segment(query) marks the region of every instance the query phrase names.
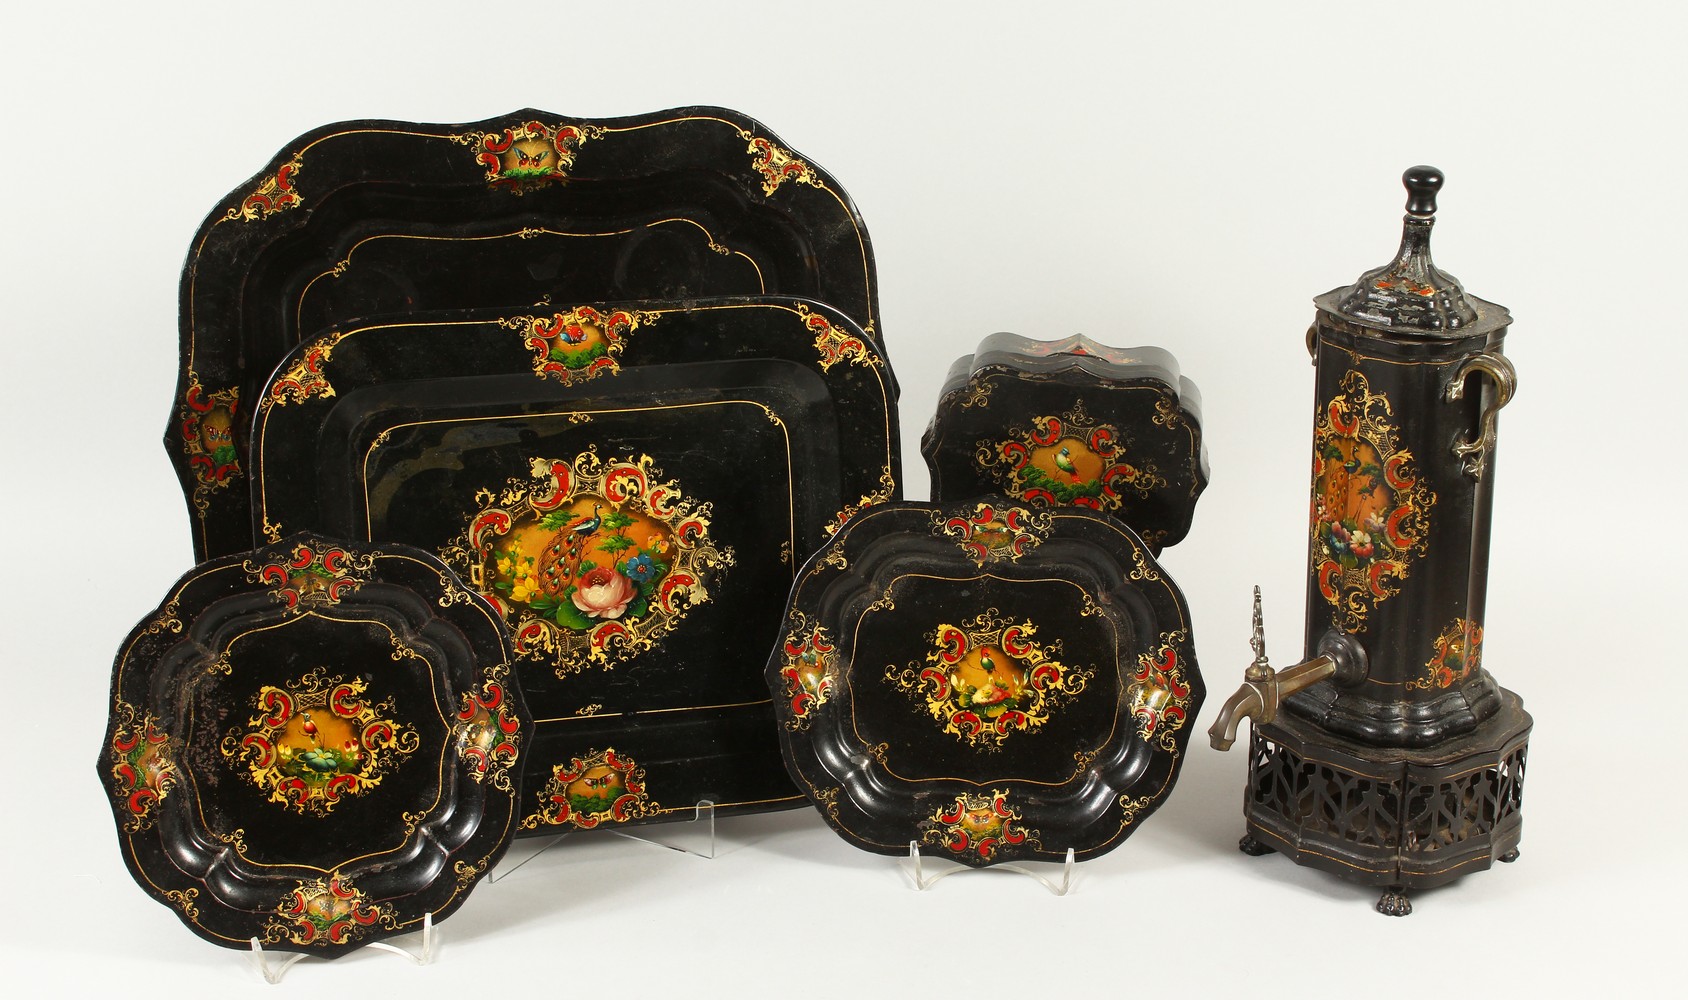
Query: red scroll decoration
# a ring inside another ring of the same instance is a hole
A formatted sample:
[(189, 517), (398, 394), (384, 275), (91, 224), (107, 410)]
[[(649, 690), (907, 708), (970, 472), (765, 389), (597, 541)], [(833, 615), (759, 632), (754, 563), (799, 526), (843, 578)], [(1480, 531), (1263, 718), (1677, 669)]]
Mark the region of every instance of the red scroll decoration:
[(632, 758), (620, 755), (613, 747), (581, 757), (572, 757), (568, 764), (555, 767), (551, 778), (539, 795), (540, 809), (522, 822), (524, 830), (546, 825), (591, 829), (605, 823), (619, 823), (658, 815), (666, 811), (647, 796), (644, 770)]
[(1398, 446), (1398, 432), (1387, 397), (1372, 392), (1363, 374), (1349, 370), (1342, 379), (1341, 390), (1321, 410), (1315, 425), (1310, 519), (1311, 571), (1323, 599), (1331, 606), (1333, 625), (1349, 633), (1364, 632), (1370, 611), (1396, 593), (1415, 560), (1427, 551), (1431, 512), (1437, 496), (1418, 476), (1411, 450)]
[(987, 793), (964, 793), (956, 797), (953, 803), (939, 807), (925, 823), (924, 842), (940, 845), (956, 854), (973, 852), (983, 859), (992, 859), (999, 851), (1024, 845), (1039, 848), (1038, 831), (1025, 829), (1020, 814), (1008, 804), (1008, 792), (993, 790)]

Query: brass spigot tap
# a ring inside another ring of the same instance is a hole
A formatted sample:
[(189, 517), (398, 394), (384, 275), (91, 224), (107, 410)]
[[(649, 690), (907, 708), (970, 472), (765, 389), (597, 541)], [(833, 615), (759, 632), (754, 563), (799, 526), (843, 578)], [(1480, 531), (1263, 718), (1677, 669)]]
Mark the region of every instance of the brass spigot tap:
[(1282, 698), (1332, 677), (1349, 683), (1364, 677), (1366, 652), (1350, 637), (1340, 632), (1329, 632), (1320, 641), (1317, 656), (1279, 671), (1271, 667), (1266, 656), (1260, 588), (1255, 585), (1253, 596), (1253, 631), (1250, 643), (1255, 659), (1246, 669), (1244, 684), (1226, 700), (1208, 732), (1211, 745), (1218, 751), (1228, 751), (1236, 739), (1238, 724), (1243, 717), (1250, 717), (1257, 724), (1267, 723), (1276, 718)]

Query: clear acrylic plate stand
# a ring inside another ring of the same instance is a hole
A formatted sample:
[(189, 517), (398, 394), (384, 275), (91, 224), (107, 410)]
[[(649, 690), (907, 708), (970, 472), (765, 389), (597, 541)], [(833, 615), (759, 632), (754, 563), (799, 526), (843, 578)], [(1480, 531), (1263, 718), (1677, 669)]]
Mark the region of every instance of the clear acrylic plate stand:
[[(254, 970), (260, 974), (267, 983), (275, 985), (280, 983), (289, 969), (303, 959), (315, 957), (304, 953), (265, 952), (258, 937), (250, 940), (250, 950), (246, 958)], [(432, 963), (439, 942), (430, 911), (424, 917), (421, 930), (415, 933), (420, 935), (420, 948), (414, 950), (386, 941), (373, 942), (365, 946), (371, 950), (380, 950), (403, 956), (419, 966), (426, 966)], [(403, 935), (407, 938), (415, 935)]]
[[(622, 838), (710, 860), (715, 857), (717, 845), (715, 803), (709, 800), (701, 800), (695, 804), (693, 819), (687, 823), (666, 824), (665, 829), (679, 828), (676, 833), (685, 833), (681, 839), (692, 842), (691, 846), (666, 839), (660, 840), (614, 829), (605, 831)], [(570, 835), (570, 831), (537, 841), (537, 847), (523, 852), (518, 856), (516, 847), (525, 842), (513, 846), (499, 866), (487, 878), (488, 883), (497, 883), (548, 851)]]
[(1076, 865), (1074, 849), (1069, 848), (1061, 865), (1061, 873), (1058, 881), (1023, 865), (1014, 863), (995, 865), (985, 869), (978, 869), (958, 864), (953, 867), (928, 875), (917, 842), (910, 840), (909, 845), (909, 855), (906, 861), (899, 860), (898, 864), (910, 877), (915, 891), (925, 891), (943, 879), (958, 873), (983, 872), (1011, 872), (1029, 877), (1040, 883), (1056, 896), (1066, 896), (1073, 888)]
[(715, 802), (701, 799), (695, 806), (694, 819), (688, 824), (669, 824), (663, 829), (673, 829), (677, 833), (686, 833), (685, 839), (694, 841), (694, 846), (686, 846), (666, 840), (657, 840), (618, 830), (609, 831), (620, 837), (711, 860), (715, 857), (716, 845)]

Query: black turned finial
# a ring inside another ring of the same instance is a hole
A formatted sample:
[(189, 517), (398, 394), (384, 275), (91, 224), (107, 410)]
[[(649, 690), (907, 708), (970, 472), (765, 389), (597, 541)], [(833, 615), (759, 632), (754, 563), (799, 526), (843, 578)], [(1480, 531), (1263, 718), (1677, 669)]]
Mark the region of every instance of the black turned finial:
[(1436, 210), (1436, 196), (1444, 181), (1444, 176), (1438, 168), (1426, 165), (1419, 165), (1408, 168), (1402, 175), (1402, 181), (1409, 194), (1406, 210), (1409, 215), (1420, 217), (1432, 217)]
[(1433, 166), (1421, 165), (1407, 168), (1401, 179), (1409, 194), (1400, 243), (1394, 260), (1361, 276), (1360, 280), (1341, 292), (1333, 311), (1345, 319), (1396, 333), (1424, 333), (1435, 336), (1452, 336), (1477, 320), (1477, 313), (1455, 277), (1436, 268), (1430, 255), (1430, 234), (1435, 222), (1436, 196), (1444, 181), (1443, 173)]

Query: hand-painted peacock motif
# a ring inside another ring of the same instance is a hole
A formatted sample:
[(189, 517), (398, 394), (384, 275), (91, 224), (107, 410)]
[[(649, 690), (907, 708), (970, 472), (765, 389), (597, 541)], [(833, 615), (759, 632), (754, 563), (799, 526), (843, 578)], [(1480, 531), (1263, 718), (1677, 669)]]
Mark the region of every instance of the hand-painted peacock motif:
[(590, 663), (605, 666), (651, 647), (683, 619), (688, 609), (709, 599), (714, 579), (734, 562), (733, 552), (717, 548), (709, 538), (711, 505), (686, 498), (675, 483), (663, 481), (649, 456), (604, 460), (591, 450), (568, 462), (538, 458), (532, 463), (530, 480), (514, 480), (480, 511), (472, 519), (464, 541), (446, 551), (484, 596), (512, 625), (518, 654), (554, 660), (559, 678)]
[(1322, 407), (1315, 424), (1311, 513), (1311, 567), (1323, 599), (1332, 606), (1333, 626), (1351, 633), (1364, 631), (1368, 612), (1398, 591), (1414, 560), (1426, 551), (1435, 494), (1418, 473), (1412, 451), (1399, 445), (1390, 403), (1382, 393), (1373, 393), (1363, 373), (1349, 370), (1341, 381), (1341, 391)]

